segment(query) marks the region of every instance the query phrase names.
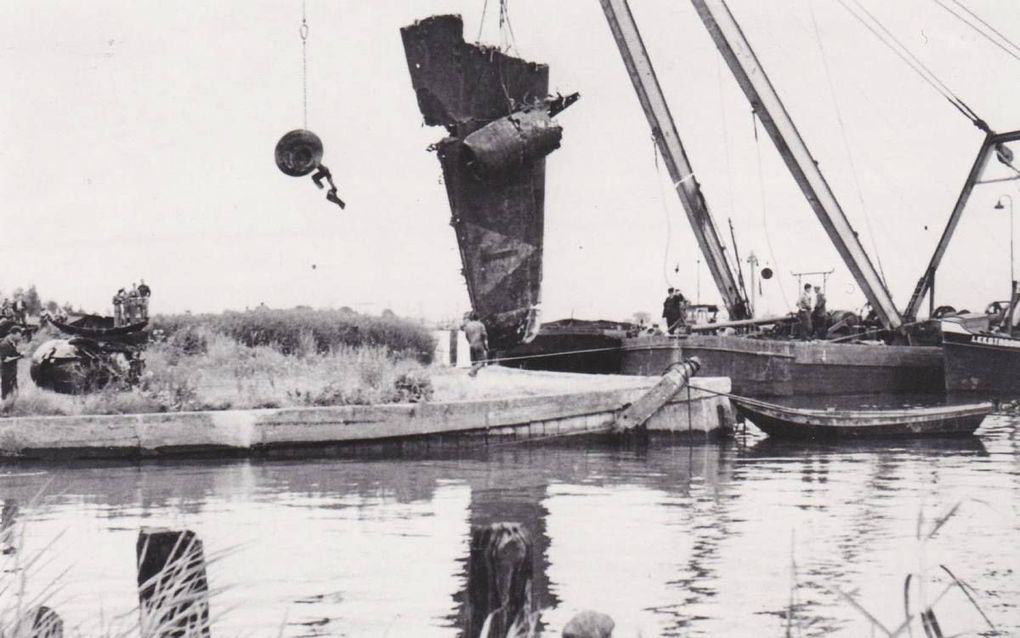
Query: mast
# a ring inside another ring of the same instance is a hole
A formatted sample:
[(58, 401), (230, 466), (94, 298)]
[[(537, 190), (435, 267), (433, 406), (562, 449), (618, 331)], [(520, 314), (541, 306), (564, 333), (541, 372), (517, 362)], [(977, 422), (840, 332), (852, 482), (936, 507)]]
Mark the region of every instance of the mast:
[(888, 290), (864, 250), (854, 231), (759, 62), (724, 0), (691, 0), (704, 24), (737, 81), (828, 235), (886, 329), (898, 329), (904, 323)]
[(972, 192), (987, 164), (993, 150), (999, 154), (1001, 162), (1011, 165), (1006, 154), (1008, 150), (1000, 151), (1004, 144), (1020, 140), (1020, 131), (1013, 131), (999, 134), (991, 132), (987, 133), (967, 179), (962, 189), (938, 244), (924, 273), (919, 280), (911, 297), (904, 314), (911, 319), (915, 319), (926, 294), (932, 291), (931, 304), (934, 307), (934, 294), (932, 290), (934, 286), (935, 274), (945, 253)]
[(606, 18), (651, 129), (660, 153), (666, 166), (731, 320), (750, 318), (747, 301), (741, 291), (727, 261), (722, 243), (678, 134), (676, 127), (635, 21), (626, 0), (600, 0)]

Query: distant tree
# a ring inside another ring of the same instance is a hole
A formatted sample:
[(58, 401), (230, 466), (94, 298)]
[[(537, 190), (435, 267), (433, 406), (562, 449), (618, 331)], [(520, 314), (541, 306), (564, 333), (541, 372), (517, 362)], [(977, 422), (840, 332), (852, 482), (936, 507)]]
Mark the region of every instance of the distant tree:
[(647, 312), (640, 311), (633, 313), (632, 318), (633, 322), (639, 325), (645, 325), (651, 322), (651, 315)]
[(381, 312), (381, 316), (385, 318), (395, 318), (398, 316), (391, 309), (387, 308)]
[(60, 307), (58, 303), (52, 300), (48, 300), (50, 301), (45, 302), (44, 306), (46, 310), (52, 314), (57, 312)]
[(23, 297), (26, 310), (29, 315), (38, 315), (42, 309), (43, 305), (35, 285), (34, 284), (29, 286), (28, 290), (24, 293)]
[(347, 306), (344, 306), (339, 309), (339, 312), (344, 313), (351, 314), (355, 314), (355, 311), (351, 308)]

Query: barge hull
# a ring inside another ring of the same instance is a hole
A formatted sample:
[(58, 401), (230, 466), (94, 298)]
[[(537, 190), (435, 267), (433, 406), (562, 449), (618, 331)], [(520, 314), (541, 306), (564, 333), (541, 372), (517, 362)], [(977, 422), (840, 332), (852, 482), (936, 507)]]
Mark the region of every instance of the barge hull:
[(985, 397), (1009, 400), (1020, 398), (1020, 339), (1003, 336), (975, 334), (959, 326), (944, 323), (942, 328), (943, 338), (942, 345), (946, 367), (945, 380), (945, 390), (950, 393), (972, 393)]
[(868, 345), (759, 340), (732, 336), (691, 335), (683, 338), (656, 336), (628, 339), (623, 341), (622, 374), (658, 375), (670, 364), (695, 356), (701, 360), (703, 373), (708, 376), (726, 376), (731, 378), (734, 393), (743, 396), (764, 397), (892, 393), (941, 393), (944, 387), (944, 367), (941, 349), (937, 347)]

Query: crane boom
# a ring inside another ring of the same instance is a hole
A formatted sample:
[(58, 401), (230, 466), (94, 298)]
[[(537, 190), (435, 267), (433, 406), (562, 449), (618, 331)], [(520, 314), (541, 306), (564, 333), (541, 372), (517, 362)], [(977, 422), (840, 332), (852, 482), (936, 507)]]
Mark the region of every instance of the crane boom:
[[(955, 204), (944, 231), (925, 271), (919, 280), (910, 299), (904, 314), (911, 319), (916, 319), (925, 295), (932, 291), (936, 272), (948, 248), (949, 244), (972, 192), (985, 168), (992, 153), (1005, 144), (1020, 140), (1020, 131), (1012, 131), (1000, 134), (988, 132), (980, 148), (976, 159)], [(934, 294), (931, 295), (931, 305), (934, 306)]]
[(748, 304), (740, 290), (725, 255), (725, 250), (680, 139), (674, 122), (638, 28), (626, 0), (600, 0), (606, 18), (651, 129), (658, 148), (669, 173), (731, 320), (746, 319), (750, 317)]
[(724, 0), (691, 0), (706, 28), (793, 176), (834, 245), (885, 327), (889, 329), (899, 328), (904, 322), (887, 288), (865, 252), (858, 238), (789, 115)]

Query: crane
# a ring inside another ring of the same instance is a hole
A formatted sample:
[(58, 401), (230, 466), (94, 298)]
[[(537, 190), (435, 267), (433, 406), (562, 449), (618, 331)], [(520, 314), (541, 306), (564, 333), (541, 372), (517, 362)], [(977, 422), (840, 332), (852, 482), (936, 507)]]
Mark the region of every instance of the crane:
[(656, 143), (688, 218), (696, 238), (731, 320), (742, 320), (751, 318), (750, 306), (727, 260), (724, 247), (683, 146), (645, 46), (626, 0), (600, 0), (602, 8), (653, 134)]

